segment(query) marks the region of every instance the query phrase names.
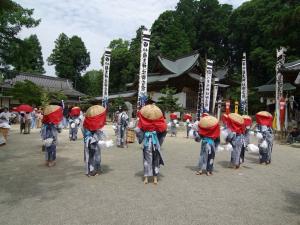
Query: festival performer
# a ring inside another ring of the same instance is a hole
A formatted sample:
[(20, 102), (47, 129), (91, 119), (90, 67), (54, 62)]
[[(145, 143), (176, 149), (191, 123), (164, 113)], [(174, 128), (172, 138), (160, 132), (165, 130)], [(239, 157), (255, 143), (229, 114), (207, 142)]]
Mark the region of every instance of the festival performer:
[(170, 127), (171, 137), (174, 136), (176, 137), (177, 133), (178, 120), (177, 119), (177, 114), (173, 113), (171, 113), (170, 116)]
[(241, 152), (243, 144), (243, 134), (245, 129), (244, 120), (242, 116), (236, 113), (230, 113), (228, 116), (227, 127), (228, 125), (228, 135), (226, 139), (226, 141), (230, 143), (232, 147), (231, 156), (231, 165), (237, 170), (240, 166), (241, 161), (240, 158)]
[(183, 118), (186, 124), (187, 139), (188, 137), (189, 139), (189, 133), (192, 127), (191, 121), (192, 123), (192, 118), (191, 114), (185, 114)]
[(220, 128), (218, 119), (212, 116), (206, 116), (201, 118), (198, 124), (198, 131), (196, 135), (197, 135), (195, 139), (198, 143), (202, 139), (200, 154), (198, 165), (199, 170), (196, 173), (196, 175), (202, 175), (205, 170), (207, 176), (208, 176), (212, 175), (213, 170), (213, 166), (215, 155), (216, 150), (219, 142), (218, 140), (220, 136)]
[(240, 156), (241, 160), (241, 163), (244, 163), (245, 152), (247, 148), (247, 147), (250, 143), (250, 131), (252, 123), (252, 119), (251, 117), (247, 115), (244, 115), (242, 116), (244, 120), (245, 130), (243, 137), (243, 143)]
[(51, 167), (55, 165), (56, 161), (56, 148), (57, 142), (58, 124), (62, 121), (63, 117), (63, 112), (61, 107), (56, 105), (48, 105), (44, 110), (43, 124), (41, 130), (41, 136), (44, 142), (46, 166)]
[(91, 176), (99, 175), (101, 171), (101, 149), (105, 144), (108, 147), (112, 145), (112, 141), (108, 142), (105, 142), (105, 135), (102, 129), (104, 127), (106, 120), (106, 109), (99, 105), (94, 105), (89, 108), (86, 112), (85, 117), (83, 124), (84, 144), (84, 150), (85, 172), (86, 176), (90, 177)]
[(41, 108), (39, 108), (37, 112), (37, 117), (36, 122), (37, 122), (36, 126), (37, 128), (41, 128), (42, 124), (42, 122), (43, 116)]
[(115, 134), (115, 136), (117, 136), (117, 132), (118, 134), (117, 129), (117, 125), (119, 116), (121, 109), (121, 107), (118, 108), (120, 109), (116, 111), (113, 116), (113, 126), (112, 126), (114, 130)]
[(6, 144), (6, 143), (8, 136), (10, 128), (11, 128), (10, 123), (10, 119), (12, 118), (12, 114), (9, 112), (7, 107), (4, 107), (3, 113), (2, 111), (0, 114), (0, 133), (2, 134), (3, 138), (4, 139), (0, 138), (0, 145), (2, 145)]
[(259, 154), (260, 164), (265, 163), (266, 165), (271, 163), (271, 157), (273, 145), (273, 138), (272, 122), (273, 118), (271, 114), (270, 113), (265, 111), (261, 111), (256, 114), (256, 121), (257, 123), (256, 128), (257, 136), (259, 139)]
[(119, 113), (117, 121), (117, 147), (118, 147), (122, 148), (127, 147), (127, 130), (129, 123), (129, 118), (126, 111), (125, 107), (122, 107), (122, 111)]
[(80, 117), (80, 115), (81, 111), (79, 107), (73, 107), (70, 112), (69, 119), (69, 137), (70, 141), (74, 141), (77, 140), (77, 136), (78, 130), (79, 127), (81, 122)]
[(25, 125), (24, 134), (30, 134), (31, 126), (32, 119), (31, 114), (30, 112), (26, 112), (25, 115)]
[(153, 183), (158, 185), (158, 178), (160, 165), (164, 165), (161, 153), (161, 146), (164, 137), (166, 132), (167, 127), (165, 119), (161, 110), (157, 106), (153, 104), (149, 104), (141, 108), (138, 114), (139, 119), (137, 128), (135, 129), (140, 145), (143, 141), (143, 154), (144, 176), (144, 184), (148, 184), (148, 178), (153, 176)]

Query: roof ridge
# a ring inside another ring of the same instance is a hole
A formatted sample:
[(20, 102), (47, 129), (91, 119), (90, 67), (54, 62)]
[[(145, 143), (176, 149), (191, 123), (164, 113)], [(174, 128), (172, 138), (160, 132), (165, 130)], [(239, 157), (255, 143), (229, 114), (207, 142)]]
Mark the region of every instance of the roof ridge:
[(178, 57), (175, 58), (177, 59), (172, 59), (169, 57), (163, 56), (162, 54), (158, 54), (158, 58), (159, 57), (166, 59), (170, 61), (175, 62), (180, 59), (190, 57), (188, 56), (192, 56), (198, 54), (200, 55), (199, 50), (196, 50), (192, 51), (192, 52), (181, 55)]
[(22, 73), (19, 73), (15, 76), (24, 75), (22, 76), (27, 76), (39, 78), (44, 78), (44, 79), (46, 78), (54, 80), (58, 80), (67, 81), (67, 79), (70, 83), (70, 80), (66, 78), (63, 78), (46, 75), (40, 74), (32, 74), (24, 72), (20, 72)]

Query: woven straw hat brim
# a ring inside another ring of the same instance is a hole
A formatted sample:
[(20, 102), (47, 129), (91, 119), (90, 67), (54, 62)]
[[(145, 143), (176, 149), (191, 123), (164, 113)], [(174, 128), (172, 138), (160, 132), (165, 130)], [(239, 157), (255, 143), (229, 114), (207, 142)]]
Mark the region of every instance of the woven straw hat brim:
[(54, 112), (60, 108), (60, 106), (56, 105), (49, 105), (47, 106), (46, 106), (44, 110), (44, 114), (45, 116), (51, 114), (53, 112)]
[(79, 109), (81, 108), (76, 106), (71, 109)]
[(245, 119), (253, 119), (248, 115), (243, 115), (242, 117)]
[(99, 115), (103, 113), (104, 111), (105, 113), (105, 108), (99, 105), (95, 105), (93, 106), (92, 106), (89, 108), (88, 109), (86, 112), (86, 117), (91, 117)]
[(142, 108), (140, 112), (143, 117), (150, 120), (155, 120), (160, 119), (163, 115), (162, 111), (157, 106), (152, 104), (153, 105), (147, 105), (143, 107)]
[(244, 120), (242, 116), (236, 113), (230, 113), (228, 116), (229, 119), (235, 122), (240, 124), (244, 124)]
[(201, 128), (209, 128), (214, 126), (219, 123), (218, 119), (212, 116), (206, 116), (202, 118), (201, 118), (198, 125)]
[(259, 115), (267, 117), (272, 117), (272, 114), (268, 113), (270, 112), (265, 111), (261, 111), (256, 114)]

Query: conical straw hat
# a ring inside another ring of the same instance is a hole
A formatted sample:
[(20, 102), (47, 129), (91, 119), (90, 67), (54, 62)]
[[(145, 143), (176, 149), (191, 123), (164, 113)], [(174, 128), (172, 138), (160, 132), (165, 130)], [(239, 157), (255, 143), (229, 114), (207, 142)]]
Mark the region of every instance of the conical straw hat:
[(163, 115), (162, 111), (155, 105), (151, 104), (150, 104), (148, 105), (147, 105), (143, 107), (142, 108), (140, 112), (144, 118), (151, 120), (155, 120), (160, 119)]
[(214, 126), (219, 123), (218, 119), (212, 116), (208, 116), (210, 115), (203, 117), (202, 117), (199, 122), (198, 126), (201, 128), (209, 128)]
[(229, 119), (235, 122), (240, 124), (244, 124), (244, 120), (242, 116), (236, 113), (230, 113), (228, 116)]
[(241, 116), (245, 119), (251, 119), (252, 121), (252, 118), (248, 115), (243, 115)]
[(272, 114), (268, 113), (270, 112), (265, 111), (261, 111), (256, 114), (259, 115), (267, 117), (272, 117)]
[(56, 111), (56, 110), (60, 109), (60, 106), (56, 105), (50, 105), (46, 106), (44, 110), (44, 114), (45, 116), (51, 114), (51, 113)]
[(87, 111), (86, 112), (86, 117), (91, 117), (99, 115), (103, 113), (104, 111), (105, 113), (105, 108), (99, 105), (96, 105), (89, 107)]

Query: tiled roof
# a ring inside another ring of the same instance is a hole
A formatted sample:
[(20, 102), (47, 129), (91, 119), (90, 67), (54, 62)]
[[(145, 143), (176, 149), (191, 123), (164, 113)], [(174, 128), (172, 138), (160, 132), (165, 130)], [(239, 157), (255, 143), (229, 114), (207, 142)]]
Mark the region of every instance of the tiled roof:
[(80, 92), (75, 90), (72, 85), (72, 82), (67, 79), (49, 76), (41, 75), (35, 75), (22, 73), (18, 75), (14, 78), (5, 80), (3, 85), (1, 86), (8, 88), (13, 86), (16, 82), (28, 80), (43, 88), (48, 91), (62, 91), (65, 95), (70, 96), (84, 96), (84, 94)]
[[(136, 95), (137, 93), (137, 91), (129, 91), (127, 92), (113, 93), (109, 95), (108, 99), (114, 99), (120, 97), (126, 98), (127, 97), (132, 97)], [(96, 97), (95, 100), (102, 100), (102, 97)]]
[[(268, 85), (264, 85), (256, 87), (257, 90), (258, 88), (258, 92), (275, 92), (276, 89), (276, 85), (274, 84), (266, 84)], [(284, 91), (291, 91), (296, 89), (296, 87), (289, 83), (284, 83), (283, 88)]]
[(198, 52), (193, 54), (173, 60), (168, 59), (161, 56), (158, 56), (158, 59), (160, 63), (161, 63), (163, 67), (172, 73), (178, 75), (180, 75), (193, 68), (197, 63), (200, 56), (200, 55)]
[(286, 63), (282, 66), (281, 70), (284, 71), (299, 71), (300, 73), (300, 60), (298, 60), (288, 63)]

